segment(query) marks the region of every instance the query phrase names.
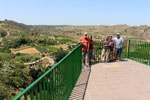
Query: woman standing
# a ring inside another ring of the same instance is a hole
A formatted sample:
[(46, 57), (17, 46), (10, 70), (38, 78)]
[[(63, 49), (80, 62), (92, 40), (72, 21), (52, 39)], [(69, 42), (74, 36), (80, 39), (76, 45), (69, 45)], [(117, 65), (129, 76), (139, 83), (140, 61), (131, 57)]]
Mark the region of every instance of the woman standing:
[(110, 42), (110, 53), (111, 51), (112, 59), (111, 58), (112, 62), (114, 59), (114, 42), (112, 36), (109, 36)]
[(92, 35), (90, 35), (89, 38), (89, 63), (91, 66), (91, 59), (95, 56), (93, 55), (94, 45), (93, 47), (94, 43), (92, 39)]

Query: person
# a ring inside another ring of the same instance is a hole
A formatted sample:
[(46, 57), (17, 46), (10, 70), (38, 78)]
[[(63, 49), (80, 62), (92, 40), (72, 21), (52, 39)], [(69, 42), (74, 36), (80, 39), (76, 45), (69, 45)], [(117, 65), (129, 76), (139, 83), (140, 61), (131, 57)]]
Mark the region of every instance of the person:
[(122, 37), (120, 37), (120, 33), (117, 33), (115, 38), (112, 39), (115, 41), (116, 48), (115, 46), (115, 54), (117, 61), (117, 63), (120, 59), (120, 58), (122, 51), (122, 46), (124, 43), (124, 41)]
[(109, 36), (107, 34), (106, 37), (103, 43), (104, 45), (104, 47), (102, 51), (101, 58), (102, 63), (109, 62), (109, 58), (110, 50), (110, 43)]
[(88, 67), (89, 65), (89, 40), (87, 36), (87, 32), (85, 32), (83, 37), (80, 38), (78, 42), (78, 43), (82, 43), (82, 65), (84, 68), (84, 66)]
[(109, 36), (110, 42), (110, 50), (112, 57), (111, 61), (115, 60), (114, 59), (114, 41), (112, 37), (113, 36)]
[(89, 65), (91, 65), (91, 60), (94, 56), (93, 52), (94, 48), (93, 44), (94, 44), (93, 40), (92, 39), (92, 35), (90, 35), (89, 38)]

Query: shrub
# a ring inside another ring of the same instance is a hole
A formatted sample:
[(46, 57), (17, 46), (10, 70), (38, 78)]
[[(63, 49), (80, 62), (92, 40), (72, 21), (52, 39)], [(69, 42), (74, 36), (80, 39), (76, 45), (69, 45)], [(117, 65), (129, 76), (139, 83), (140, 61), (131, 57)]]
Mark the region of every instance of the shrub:
[(7, 32), (3, 30), (0, 30), (0, 37), (3, 37), (7, 35)]
[[(4, 100), (8, 97), (8, 93), (4, 85), (4, 83), (3, 85), (0, 81), (0, 100)], [(4, 93), (4, 91), (5, 91), (5, 92)]]
[(63, 58), (68, 52), (69, 51), (66, 51), (61, 48), (57, 50), (58, 51), (53, 53), (53, 54), (55, 58), (56, 63), (57, 62)]

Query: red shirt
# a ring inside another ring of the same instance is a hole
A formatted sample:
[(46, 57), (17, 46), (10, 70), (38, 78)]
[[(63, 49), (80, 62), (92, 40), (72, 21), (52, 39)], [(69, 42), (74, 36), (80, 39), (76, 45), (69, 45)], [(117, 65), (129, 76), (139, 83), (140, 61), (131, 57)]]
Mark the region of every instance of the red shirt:
[(82, 47), (82, 51), (87, 51), (88, 49), (89, 43), (89, 39), (87, 38), (81, 37), (78, 42), (79, 43), (81, 43), (83, 40)]

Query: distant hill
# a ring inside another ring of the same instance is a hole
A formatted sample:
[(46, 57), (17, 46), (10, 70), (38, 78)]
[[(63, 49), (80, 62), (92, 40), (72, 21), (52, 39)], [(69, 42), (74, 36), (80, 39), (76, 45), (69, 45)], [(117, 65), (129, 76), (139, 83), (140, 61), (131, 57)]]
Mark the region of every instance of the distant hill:
[(20, 33), (27, 32), (31, 32), (31, 30), (32, 26), (27, 25), (20, 23), (10, 20), (7, 20), (7, 19), (3, 21), (0, 21), (0, 29), (4, 30), (10, 33)]
[(84, 32), (88, 32), (88, 33), (93, 35), (96, 38), (103, 38), (106, 34), (113, 35), (113, 36), (118, 32), (120, 32), (121, 33), (123, 37), (127, 38), (136, 39), (144, 39), (149, 40), (150, 38), (150, 26), (142, 25), (144, 26), (137, 26), (119, 25), (115, 25), (111, 26), (101, 25), (83, 26), (79, 26), (63, 25), (27, 25), (10, 20), (3, 20), (5, 21), (0, 21), (0, 29), (2, 29), (10, 33), (10, 34), (17, 33), (28, 33), (35, 32), (41, 34), (49, 34), (62, 36), (71, 37), (77, 39), (81, 37)]
[(56, 34), (59, 35), (73, 37), (77, 39), (82, 36), (84, 32), (88, 32), (88, 34), (92, 34), (95, 38), (103, 38), (106, 34), (110, 35), (115, 36), (115, 35), (117, 32), (121, 33), (122, 36), (129, 39), (129, 38), (132, 39), (144, 39), (149, 40), (150, 38), (150, 27), (145, 25), (141, 26), (136, 26), (120, 25), (107, 26), (103, 25), (97, 25), (93, 26), (37, 26), (40, 31), (40, 32), (45, 33), (50, 33), (56, 35)]

